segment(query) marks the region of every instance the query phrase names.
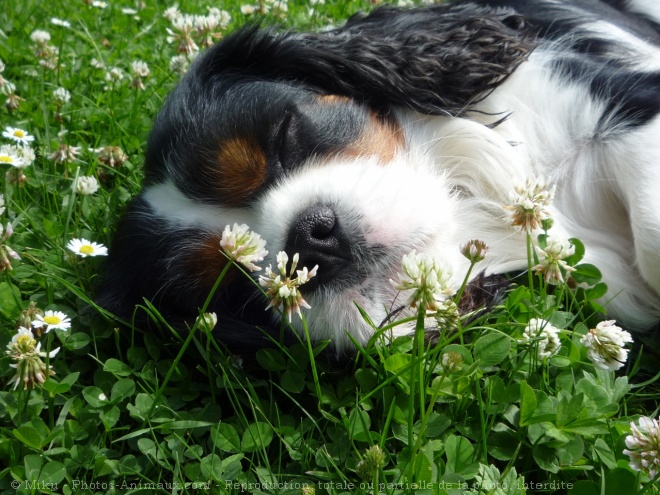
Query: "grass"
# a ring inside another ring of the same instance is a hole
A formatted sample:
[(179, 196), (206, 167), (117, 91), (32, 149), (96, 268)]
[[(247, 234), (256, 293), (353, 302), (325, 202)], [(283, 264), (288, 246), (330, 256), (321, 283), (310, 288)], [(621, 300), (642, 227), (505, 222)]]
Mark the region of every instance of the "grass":
[[(658, 387), (646, 363), (656, 359), (639, 344), (618, 372), (598, 370), (588, 358), (581, 337), (597, 324), (599, 305), (593, 301), (606, 290), (596, 267), (581, 264), (582, 245), (575, 240), (576, 253), (568, 261), (581, 288), (551, 287), (538, 277), (510, 291), (500, 305), (478, 318), (462, 318), (458, 332), (440, 332), (438, 345), (424, 345), (419, 324), (415, 336), (398, 338), (389, 346), (376, 337), (342, 370), (318, 357), (322, 347), (303, 342), (294, 346), (260, 351), (256, 363), (243, 363), (223, 350), (201, 325), (189, 332), (176, 331), (144, 302), (160, 330), (148, 331), (120, 325), (108, 315), (99, 316), (92, 299), (103, 263), (96, 257), (77, 257), (65, 247), (75, 237), (110, 245), (114, 228), (129, 199), (139, 191), (143, 149), (152, 118), (179, 77), (169, 66), (177, 46), (167, 42), (166, 4), (150, 3), (132, 14), (120, 9), (137, 7), (133, 2), (111, 2), (104, 8), (70, 1), (5, 0), (0, 11), (0, 58), (6, 64), (2, 77), (15, 85), (19, 108), (0, 110), (0, 128), (17, 127), (34, 135), (35, 162), (24, 169), (25, 180), (17, 182), (8, 175), (2, 184), (5, 206), (0, 223), (13, 225), (14, 234), (1, 240), (22, 257), (11, 261), (13, 269), (0, 272), (0, 346), (6, 347), (31, 309), (62, 311), (73, 321), (70, 330), (53, 330), (37, 338), (45, 352), (61, 348), (45, 365), (56, 374), (28, 391), (7, 385), (16, 371), (8, 354), (0, 357), (0, 494), (195, 493), (310, 493), (547, 494), (610, 495), (660, 493), (655, 481), (632, 469), (623, 451), (631, 423), (641, 416), (658, 417)], [(308, 29), (338, 23), (368, 3), (327, 0), (310, 10), (309, 4), (291, 0), (286, 13), (270, 10), (265, 21)], [(544, 318), (560, 330), (561, 350), (547, 359), (538, 359), (538, 342), (525, 341), (523, 333), (530, 318)], [(35, 30), (47, 30), (58, 57), (47, 60), (53, 68), (41, 66), (30, 37)], [(150, 70), (143, 90), (131, 87), (131, 61), (146, 61)], [(221, 5), (231, 16), (226, 32), (250, 19), (236, 2)], [(82, 176), (96, 176), (101, 188), (88, 196), (71, 189)], [(181, 12), (206, 15), (209, 1), (179, 1)], [(75, 160), (58, 161), (50, 157), (64, 145), (77, 148)], [(114, 165), (108, 160), (109, 146), (120, 147), (128, 160)], [(70, 91), (70, 101), (57, 104), (52, 92), (61, 87)], [(116, 66), (125, 77), (108, 81), (105, 73)], [(70, 27), (53, 24), (52, 18), (66, 20)], [(102, 62), (106, 69), (94, 68), (92, 58)]]

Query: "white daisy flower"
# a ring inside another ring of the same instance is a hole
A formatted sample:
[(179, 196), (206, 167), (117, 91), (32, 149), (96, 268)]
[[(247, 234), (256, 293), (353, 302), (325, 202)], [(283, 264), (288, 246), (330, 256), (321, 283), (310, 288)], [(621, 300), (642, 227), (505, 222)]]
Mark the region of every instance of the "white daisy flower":
[(35, 319), (32, 323), (33, 327), (37, 328), (41, 328), (45, 327), (45, 334), (54, 329), (68, 330), (71, 325), (71, 321), (65, 313), (58, 311), (46, 310), (43, 315), (36, 315)]
[(16, 146), (8, 145), (0, 146), (0, 165), (10, 165), (14, 167), (20, 168), (24, 166), (24, 160), (19, 154), (18, 150)]
[(83, 239), (79, 239), (75, 238), (70, 241), (67, 246), (69, 250), (82, 257), (86, 257), (103, 256), (107, 255), (107, 248), (102, 244)]
[(34, 140), (34, 137), (30, 135), (25, 131), (21, 129), (8, 126), (3, 132), (2, 135), (7, 138), (14, 140), (14, 141), (24, 145), (28, 145), (32, 141)]
[(529, 322), (523, 333), (523, 338), (532, 345), (536, 346), (538, 359), (543, 360), (553, 356), (560, 350), (561, 344), (559, 337), (559, 330), (544, 319), (540, 319), (532, 318)]
[(23, 389), (32, 389), (35, 384), (43, 384), (46, 379), (46, 372), (50, 377), (56, 373), (51, 369), (47, 369), (41, 358), (47, 357), (53, 359), (61, 349), (59, 347), (48, 353), (41, 351), (41, 343), (37, 343), (33, 333), (28, 328), (20, 327), (7, 346), (6, 354), (15, 362), (9, 365), (16, 370), (16, 374), (9, 380), (8, 385), (14, 384), (14, 391), (18, 388), (19, 383), (23, 383)]
[(634, 342), (630, 333), (615, 325), (615, 320), (608, 320), (598, 323), (595, 329), (590, 329), (588, 333), (583, 336), (580, 341), (587, 349), (587, 356), (594, 364), (598, 368), (606, 370), (618, 370), (625, 364), (628, 354), (628, 349), (624, 349), (624, 344)]

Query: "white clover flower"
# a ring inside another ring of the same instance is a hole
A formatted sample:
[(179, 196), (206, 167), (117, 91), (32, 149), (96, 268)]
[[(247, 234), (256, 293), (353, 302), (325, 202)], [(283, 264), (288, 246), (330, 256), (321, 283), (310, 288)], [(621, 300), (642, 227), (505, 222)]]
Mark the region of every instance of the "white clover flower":
[(569, 272), (576, 270), (567, 264), (564, 260), (575, 253), (575, 247), (567, 241), (553, 239), (548, 241), (545, 249), (541, 249), (538, 245), (534, 247), (541, 261), (537, 265), (532, 268), (537, 274), (543, 274), (545, 282), (556, 286), (564, 282), (562, 271)]
[(512, 226), (519, 227), (524, 231), (530, 233), (540, 227), (542, 221), (550, 216), (548, 209), (551, 204), (555, 194), (556, 186), (550, 187), (543, 177), (536, 178), (535, 176), (531, 176), (523, 185), (519, 183), (514, 185), (514, 191), (510, 194), (511, 203), (503, 208), (512, 211)]
[(240, 10), (243, 15), (251, 15), (258, 11), (258, 7), (254, 5), (249, 5), (243, 4), (245, 5), (241, 5)]
[(9, 366), (17, 370), (15, 375), (9, 380), (8, 385), (14, 384), (13, 390), (16, 390), (21, 382), (24, 390), (33, 388), (35, 384), (43, 384), (46, 379), (46, 372), (50, 377), (56, 373), (51, 369), (47, 369), (41, 358), (47, 357), (53, 359), (61, 349), (59, 347), (48, 353), (41, 351), (41, 344), (36, 342), (34, 336), (30, 330), (21, 326), (7, 346), (6, 354), (15, 362)]
[(105, 74), (105, 80), (109, 82), (114, 84), (119, 82), (124, 78), (124, 74), (122, 72), (119, 68), (113, 67)]
[(243, 266), (250, 271), (258, 271), (262, 269), (254, 263), (263, 260), (268, 253), (265, 249), (266, 241), (254, 232), (250, 231), (248, 226), (244, 224), (240, 225), (235, 223), (231, 229), (228, 224), (224, 229), (220, 243), (222, 250), (227, 256)]
[(5, 79), (2, 79), (2, 84), (0, 84), (0, 92), (4, 95), (10, 95), (15, 94), (16, 88), (15, 84)]
[(22, 159), (23, 163), (22, 162), (21, 168), (25, 168), (33, 163), (36, 157), (34, 150), (28, 146), (18, 146), (17, 148), (18, 156)]
[(441, 362), (443, 371), (450, 373), (456, 373), (460, 371), (464, 362), (462, 355), (459, 353), (454, 351), (450, 351), (443, 354)]
[(56, 102), (57, 103), (61, 105), (70, 101), (71, 95), (69, 91), (64, 88), (60, 87), (53, 91), (53, 97)]
[(631, 421), (631, 434), (625, 438), (626, 448), (622, 453), (630, 457), (629, 465), (633, 470), (646, 473), (652, 480), (656, 477), (659, 471), (660, 463), (660, 425), (658, 420), (643, 416), (639, 418), (638, 425)]
[[(300, 286), (307, 282), (316, 275), (318, 268), (317, 264), (312, 270), (308, 270), (306, 266), (301, 270), (296, 270), (299, 259), (299, 253), (294, 254), (288, 276), (286, 267), (288, 263), (288, 256), (284, 251), (280, 251), (276, 257), (280, 274), (273, 272), (270, 265), (265, 270), (266, 276), (259, 276), (259, 284), (266, 289), (266, 294), (270, 300), (270, 302), (266, 309), (273, 308), (282, 308), (291, 323), (294, 310), (302, 319), (300, 307), (311, 309), (309, 305), (302, 297), (299, 290)], [(292, 278), (295, 270), (297, 274), (296, 278)]]
[(93, 68), (98, 69), (105, 69), (105, 64), (101, 61), (95, 58), (92, 58), (90, 62), (90, 64)]
[(136, 60), (136, 61), (131, 62), (131, 69), (133, 73), (137, 76), (141, 78), (145, 78), (150, 75), (150, 71), (147, 64), (143, 61)]
[(460, 248), (461, 254), (473, 263), (481, 262), (485, 257), (489, 249), (485, 242), (480, 240), (469, 240)]
[(182, 14), (171, 20), (172, 26), (174, 30), (167, 28), (166, 30), (168, 34), (167, 39), (168, 43), (177, 43), (177, 51), (181, 54), (191, 55), (200, 50), (191, 36), (195, 31), (195, 16)]
[(538, 359), (543, 360), (553, 356), (560, 350), (561, 344), (559, 337), (559, 330), (547, 321), (542, 319), (531, 318), (523, 333), (523, 337), (527, 342), (536, 347)]
[(125, 153), (120, 147), (116, 146), (107, 146), (95, 151), (99, 154), (98, 159), (100, 162), (111, 167), (116, 168), (120, 166), (129, 159)]
[(3, 137), (8, 138), (20, 144), (27, 145), (34, 140), (34, 137), (30, 135), (25, 131), (21, 129), (7, 126), (2, 135)]
[(107, 248), (102, 244), (89, 241), (85, 239), (80, 239), (74, 238), (68, 243), (67, 248), (68, 249), (79, 256), (84, 257), (104, 256), (107, 255)]
[(81, 176), (72, 184), (72, 188), (77, 194), (84, 195), (91, 195), (95, 193), (99, 188), (99, 184), (95, 176)]
[(51, 39), (50, 33), (46, 31), (40, 30), (36, 30), (31, 33), (30, 38), (33, 42), (39, 45), (44, 45), (48, 43)]
[(54, 25), (55, 25), (63, 27), (70, 28), (71, 26), (70, 22), (68, 21), (57, 18), (51, 18), (50, 22)]
[(440, 304), (456, 292), (452, 279), (451, 271), (438, 260), (429, 255), (413, 251), (409, 254), (402, 257), (402, 271), (399, 281), (389, 280), (394, 288), (401, 291), (413, 291), (406, 304), (414, 308), (420, 307), (424, 308), (427, 314), (432, 314), (440, 309)]
[(209, 15), (217, 18), (221, 28), (224, 29), (228, 26), (232, 19), (230, 13), (225, 10), (221, 10), (215, 7), (209, 7)]
[(587, 349), (587, 356), (594, 364), (598, 368), (605, 370), (618, 370), (625, 364), (628, 354), (628, 349), (624, 349), (625, 344), (634, 342), (630, 333), (615, 325), (615, 320), (608, 320), (598, 323), (595, 329), (590, 329), (588, 333), (583, 336), (580, 341)]
[(72, 162), (76, 160), (81, 148), (68, 145), (63, 143), (54, 152), (49, 155), (49, 159), (61, 163), (68, 162)]
[(190, 64), (190, 59), (183, 55), (178, 55), (171, 58), (169, 65), (170, 71), (174, 73), (182, 75), (186, 72)]
[(368, 480), (372, 479), (375, 474), (387, 464), (387, 458), (385, 453), (377, 443), (365, 451), (362, 460), (357, 463), (356, 470), (359, 476), (363, 479)]
[(218, 319), (215, 312), (207, 312), (198, 317), (197, 321), (198, 327), (210, 333), (214, 329), (217, 324)]
[(11, 223), (8, 222), (5, 229), (0, 223), (0, 273), (12, 269), (12, 265), (10, 259), (18, 260), (22, 259), (20, 257), (6, 242), (13, 233), (13, 227)]
[(172, 21), (176, 18), (182, 15), (178, 8), (178, 4), (175, 4), (164, 11), (163, 16), (164, 18), (171, 22)]
[(45, 327), (45, 334), (54, 329), (68, 330), (71, 325), (71, 321), (67, 315), (60, 311), (46, 310), (43, 315), (37, 314), (32, 323), (34, 328), (41, 328)]
[(9, 165), (15, 167), (20, 168), (24, 166), (24, 161), (20, 154), (17, 146), (8, 145), (0, 146), (0, 165)]

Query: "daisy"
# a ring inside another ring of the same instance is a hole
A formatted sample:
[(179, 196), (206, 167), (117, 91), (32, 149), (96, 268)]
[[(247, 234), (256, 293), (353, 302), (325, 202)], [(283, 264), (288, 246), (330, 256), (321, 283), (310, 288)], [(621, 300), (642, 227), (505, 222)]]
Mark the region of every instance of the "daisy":
[(11, 139), (19, 143), (24, 145), (28, 145), (32, 141), (34, 140), (34, 137), (30, 135), (25, 131), (17, 128), (8, 127), (2, 132), (3, 137)]
[(23, 158), (19, 156), (17, 148), (14, 146), (8, 145), (0, 146), (0, 165), (10, 165), (19, 168), (23, 166), (24, 162)]
[(48, 310), (42, 315), (37, 314), (32, 324), (34, 328), (41, 328), (45, 327), (45, 334), (54, 329), (68, 330), (71, 325), (71, 321), (65, 313), (58, 311)]
[(82, 257), (86, 257), (103, 256), (107, 255), (107, 248), (101, 244), (94, 242), (89, 241), (85, 239), (76, 239), (72, 239), (68, 244), (67, 247), (69, 250)]
[(20, 327), (7, 346), (6, 354), (15, 362), (9, 365), (16, 370), (16, 374), (9, 380), (8, 385), (14, 384), (14, 391), (18, 388), (19, 383), (23, 383), (23, 390), (34, 388), (34, 384), (43, 384), (46, 379), (46, 375), (51, 376), (55, 374), (52, 369), (48, 369), (41, 358), (47, 357), (51, 359), (55, 357), (61, 348), (58, 348), (48, 353), (41, 351), (41, 343), (37, 343), (31, 331), (25, 327)]

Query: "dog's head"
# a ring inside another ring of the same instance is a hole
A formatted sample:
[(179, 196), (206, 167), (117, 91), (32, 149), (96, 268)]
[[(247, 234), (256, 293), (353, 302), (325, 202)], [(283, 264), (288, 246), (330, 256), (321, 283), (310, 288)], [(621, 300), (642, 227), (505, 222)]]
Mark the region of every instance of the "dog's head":
[[(513, 71), (531, 49), (518, 17), (508, 12), (493, 13), (467, 4), (460, 7), (437, 6), (418, 10), (380, 9), (368, 16), (357, 16), (340, 29), (316, 34), (285, 33), (248, 27), (230, 36), (198, 58), (158, 115), (148, 144), (144, 189), (127, 213), (113, 247), (100, 303), (126, 319), (146, 297), (169, 320), (194, 320), (226, 261), (218, 246), (224, 225), (244, 222), (266, 239), (270, 253), (264, 264), (275, 264), (276, 252), (299, 253), (299, 266), (319, 266), (318, 275), (301, 289), (312, 309), (307, 316), (313, 339), (331, 338), (339, 349), (350, 343), (345, 331), (364, 343), (373, 332), (360, 314), (358, 305), (378, 324), (396, 304), (397, 292), (391, 287), (403, 255), (416, 249), (454, 260), (454, 200), (444, 177), (420, 151), (410, 144), (417, 127), (403, 116), (408, 112), (458, 115), (480, 100)], [(254, 328), (280, 328), (253, 284), (231, 271), (209, 307), (231, 319), (221, 324), (217, 335), (237, 350), (262, 346), (266, 339)], [(435, 139), (430, 134), (415, 139)]]

